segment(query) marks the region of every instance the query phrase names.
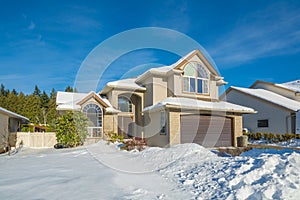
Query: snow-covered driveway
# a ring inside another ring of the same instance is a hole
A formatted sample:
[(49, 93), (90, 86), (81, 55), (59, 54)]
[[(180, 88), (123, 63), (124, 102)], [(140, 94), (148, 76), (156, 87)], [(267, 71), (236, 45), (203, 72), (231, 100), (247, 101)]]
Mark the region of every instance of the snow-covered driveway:
[[(4, 200), (8, 199), (12, 200), (19, 199), (25, 200), (34, 199), (58, 199), (60, 200), (75, 199), (85, 200), (94, 199), (100, 200), (105, 199), (169, 199), (184, 198), (188, 196), (175, 188), (175, 184), (169, 183), (161, 176), (156, 172), (136, 173), (132, 170), (141, 164), (135, 163), (136, 165), (123, 167), (126, 163), (122, 162), (122, 153), (118, 152), (114, 147), (102, 143), (95, 145), (73, 149), (64, 149), (60, 150), (50, 149), (41, 149), (37, 150), (29, 149), (23, 149), (18, 153), (12, 156), (0, 155), (0, 199)], [(115, 166), (120, 166), (120, 170), (116, 169), (112, 166), (107, 165), (108, 161), (117, 165)], [(106, 162), (101, 162), (100, 154), (107, 159)], [(132, 169), (126, 173), (125, 169)]]
[(133, 152), (119, 151), (115, 145), (107, 145), (105, 141), (93, 145), (71, 149), (56, 150), (52, 149), (42, 150), (24, 149), (20, 152), (12, 156), (0, 155), (0, 199), (61, 199), (67, 200), (72, 199), (161, 199), (233, 199), (299, 199), (300, 193), (300, 152), (287, 150), (251, 150), (237, 157), (220, 157), (208, 150), (196, 144), (183, 144), (164, 149), (158, 148), (148, 148), (141, 152)]

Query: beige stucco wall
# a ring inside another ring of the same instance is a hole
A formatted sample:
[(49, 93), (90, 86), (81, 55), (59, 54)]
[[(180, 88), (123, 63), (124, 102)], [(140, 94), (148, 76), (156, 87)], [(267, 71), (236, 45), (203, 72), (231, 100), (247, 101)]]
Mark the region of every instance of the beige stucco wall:
[[(291, 120), (289, 116), (291, 115), (290, 111), (271, 104), (240, 92), (233, 90), (226, 96), (227, 101), (233, 103), (238, 104), (244, 106), (250, 107), (258, 111), (256, 114), (252, 114), (244, 115), (243, 120), (243, 127), (248, 128), (250, 132), (270, 132), (275, 134), (279, 133), (283, 134), (291, 131)], [(269, 128), (257, 128), (257, 120), (263, 120), (268, 118), (269, 122)]]
[(168, 138), (168, 134), (167, 131), (165, 135), (162, 135), (160, 132), (160, 111), (156, 111), (158, 112), (145, 113), (145, 118), (147, 118), (147, 122), (149, 122), (145, 124), (144, 131), (144, 136), (146, 139), (148, 145), (151, 146), (155, 146), (164, 147), (168, 146), (169, 142)]
[(168, 81), (167, 77), (153, 77), (153, 104), (156, 104), (163, 100), (167, 98), (168, 86)]
[(180, 138), (180, 112), (169, 111), (168, 114), (168, 131), (167, 131), (169, 135), (170, 145), (174, 145), (179, 144), (181, 143)]
[(0, 153), (1, 153), (4, 147), (4, 143), (5, 144), (9, 141), (7, 140), (8, 138), (8, 133), (9, 135), (8, 128), (8, 122), (9, 118), (8, 116), (1, 113), (0, 114)]
[(231, 115), (227, 115), (228, 118), (229, 116), (232, 120), (233, 126), (232, 125), (233, 131), (232, 129), (233, 133), (233, 146), (237, 147), (237, 137), (242, 136), (243, 134), (242, 130), (243, 128), (243, 119), (242, 115), (236, 114), (237, 115), (232, 114)]
[(117, 121), (118, 123), (118, 117), (117, 119), (118, 115), (116, 114), (106, 114), (104, 115), (103, 124), (103, 131), (106, 135), (107, 134), (111, 132), (116, 133), (118, 132), (118, 126)]

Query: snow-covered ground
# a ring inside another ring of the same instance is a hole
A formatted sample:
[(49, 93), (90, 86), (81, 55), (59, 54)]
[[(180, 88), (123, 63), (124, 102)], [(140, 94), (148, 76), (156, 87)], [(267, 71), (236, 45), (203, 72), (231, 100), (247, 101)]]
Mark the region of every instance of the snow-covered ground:
[(247, 152), (238, 157), (220, 157), (208, 150), (196, 144), (184, 144), (165, 149), (157, 148), (148, 148), (142, 152), (133, 152), (119, 151), (115, 145), (107, 145), (104, 141), (93, 145), (71, 149), (54, 150), (50, 149), (43, 150), (23, 149), (13, 156), (0, 155), (0, 199), (127, 199), (297, 199), (300, 195), (300, 152), (284, 150), (280, 151), (274, 150), (259, 150), (255, 149)]
[(251, 144), (258, 144), (269, 145), (274, 146), (289, 147), (293, 147), (293, 148), (295, 147), (300, 148), (300, 139), (293, 139), (289, 141), (280, 142), (276, 143), (270, 143), (266, 140), (262, 139), (260, 140), (252, 140), (248, 142)]

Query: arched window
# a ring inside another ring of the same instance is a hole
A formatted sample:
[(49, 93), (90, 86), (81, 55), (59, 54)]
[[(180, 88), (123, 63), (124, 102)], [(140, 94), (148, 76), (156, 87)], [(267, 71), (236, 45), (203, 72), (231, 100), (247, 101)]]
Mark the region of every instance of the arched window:
[(209, 75), (206, 69), (199, 63), (195, 62), (191, 62), (186, 65), (184, 69), (183, 82), (183, 91), (185, 92), (203, 94), (209, 94)]
[(122, 112), (132, 112), (132, 103), (128, 98), (121, 96), (119, 97), (118, 98), (118, 110), (120, 110)]
[(102, 110), (98, 105), (94, 104), (90, 104), (86, 105), (83, 109), (84, 114), (85, 113), (89, 120), (91, 124), (91, 126), (98, 127), (102, 127)]

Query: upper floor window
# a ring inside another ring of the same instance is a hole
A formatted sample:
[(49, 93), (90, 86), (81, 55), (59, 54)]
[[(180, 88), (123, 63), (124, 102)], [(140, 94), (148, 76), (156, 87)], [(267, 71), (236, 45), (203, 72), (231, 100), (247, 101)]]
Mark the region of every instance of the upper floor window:
[(209, 94), (209, 75), (205, 68), (199, 63), (193, 62), (191, 62), (186, 65), (184, 69), (183, 82), (183, 91), (186, 92), (202, 94)]
[(98, 105), (94, 104), (87, 104), (83, 109), (83, 113), (85, 113), (88, 118), (90, 122), (90, 126), (98, 127), (102, 127), (102, 110)]
[(122, 112), (132, 112), (132, 103), (128, 98), (124, 97), (123, 98), (122, 96), (118, 98), (118, 110), (120, 110)]

